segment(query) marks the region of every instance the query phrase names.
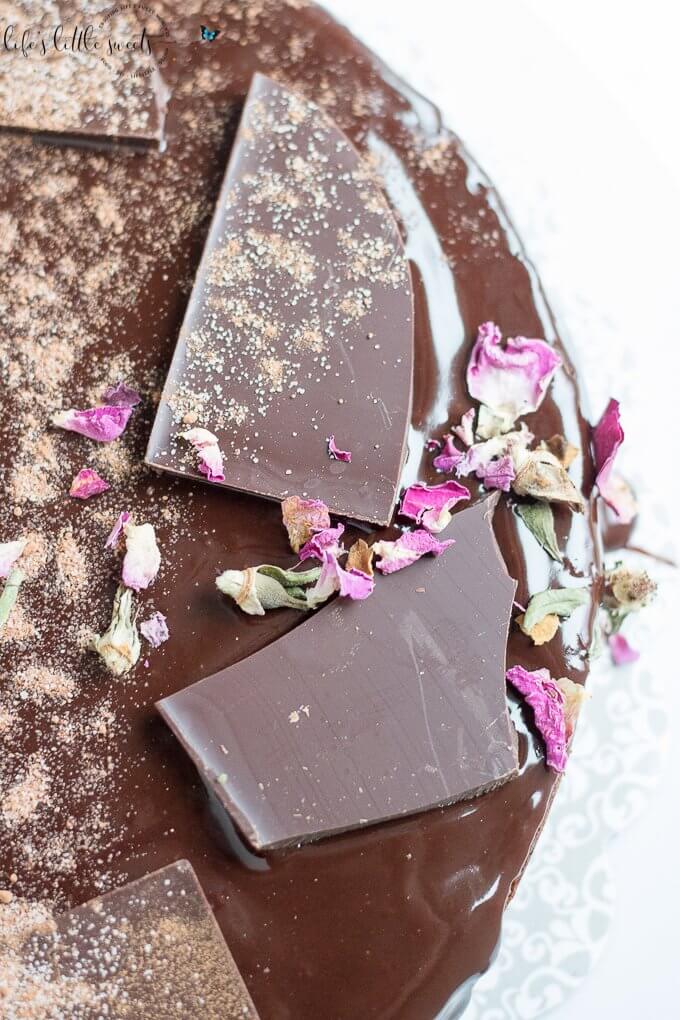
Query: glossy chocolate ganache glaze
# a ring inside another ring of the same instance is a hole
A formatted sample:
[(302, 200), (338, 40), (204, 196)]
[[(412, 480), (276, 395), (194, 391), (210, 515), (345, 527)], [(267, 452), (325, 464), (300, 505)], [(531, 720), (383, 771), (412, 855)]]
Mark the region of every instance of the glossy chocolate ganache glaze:
[[(257, 0), (247, 3), (184, 3), (175, 9), (158, 4), (175, 40), (163, 72), (169, 92), (165, 153), (95, 152), (6, 135), (0, 139), (0, 381), (1, 540), (30, 539), (21, 562), (28, 576), (0, 641), (0, 879), (17, 899), (46, 900), (63, 910), (185, 857), (191, 862), (263, 1020), (428, 1020), (459, 1015), (474, 977), (487, 967), (499, 938), (503, 911), (542, 825), (557, 783), (529, 714), (510, 692), (511, 717), (519, 738), (519, 773), (503, 785), (474, 799), (259, 857), (247, 848), (216, 810), (189, 758), (155, 709), (155, 703), (261, 649), (305, 620), (292, 609), (248, 617), (218, 595), (214, 578), (219, 571), (262, 563), (293, 564), (278, 504), (152, 471), (143, 464), (145, 448), (252, 73), (260, 71), (318, 102), (343, 129), (378, 174), (402, 233), (415, 289), (414, 405), (401, 483), (441, 481), (424, 446), (471, 406), (463, 375), (479, 323), (494, 319), (506, 334), (545, 337), (565, 359), (539, 411), (525, 419), (539, 439), (561, 433), (582, 451), (570, 474), (587, 497), (593, 484), (589, 442), (574, 374), (539, 285), (493, 190), (433, 109), (317, 6)], [(159, 579), (139, 597), (141, 620), (158, 609), (167, 616), (171, 638), (156, 651), (148, 646), (135, 670), (116, 680), (89, 650), (90, 635), (107, 627), (120, 570), (120, 557), (103, 543), (122, 509), (155, 525), (163, 558)], [(513, 497), (502, 495), (492, 523), (519, 602), (554, 584), (594, 580), (599, 563), (592, 514), (554, 510), (563, 565), (545, 555), (513, 510)], [(576, 613), (547, 645), (536, 647), (513, 625), (506, 660), (583, 682), (587, 673), (591, 612)], [(144, 395), (120, 441), (102, 445), (49, 426), (59, 408), (92, 406), (121, 377)], [(112, 487), (87, 503), (68, 498), (69, 483), (82, 467), (95, 468)], [(214, 42), (200, 41), (200, 23), (220, 27)]]

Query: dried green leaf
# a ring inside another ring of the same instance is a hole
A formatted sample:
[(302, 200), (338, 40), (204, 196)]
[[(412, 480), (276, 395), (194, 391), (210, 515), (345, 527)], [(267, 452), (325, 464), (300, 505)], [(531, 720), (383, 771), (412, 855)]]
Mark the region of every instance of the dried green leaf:
[(590, 590), (583, 588), (558, 588), (547, 590), (536, 594), (530, 599), (524, 619), (523, 628), (526, 632), (531, 632), (536, 625), (548, 614), (553, 614), (567, 619), (576, 608), (590, 602)]
[(1, 634), (17, 599), (19, 589), (25, 578), (24, 572), (19, 568), (15, 567), (11, 571), (5, 583), (0, 600), (0, 632)]
[(560, 563), (564, 561), (558, 546), (555, 530), (553, 510), (549, 503), (543, 502), (532, 502), (517, 505), (516, 509), (523, 522), (537, 541), (552, 559)]

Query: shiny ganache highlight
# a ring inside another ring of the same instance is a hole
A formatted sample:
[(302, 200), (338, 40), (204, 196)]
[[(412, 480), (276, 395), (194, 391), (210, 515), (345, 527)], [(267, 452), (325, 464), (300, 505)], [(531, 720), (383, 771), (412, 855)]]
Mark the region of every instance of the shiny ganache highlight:
[[(189, 759), (156, 712), (154, 703), (253, 654), (301, 622), (294, 609), (249, 618), (230, 609), (214, 590), (215, 574), (227, 562), (236, 569), (262, 562), (293, 566), (279, 505), (183, 478), (159, 477), (141, 467), (154, 411), (173, 352), (245, 96), (258, 69), (322, 106), (378, 171), (404, 235), (415, 283), (415, 368), (413, 410), (402, 484), (439, 482), (424, 441), (441, 435), (470, 408), (464, 373), (478, 325), (492, 318), (507, 335), (540, 336), (555, 344), (565, 361), (539, 411), (526, 418), (536, 436), (561, 435), (584, 452), (569, 471), (587, 496), (593, 480), (575, 376), (535, 276), (492, 188), (434, 110), (317, 6), (268, 0), (228, 5), (206, 0), (190, 7), (158, 4), (177, 37), (198, 40), (178, 47), (165, 75), (173, 93), (168, 116), (168, 149), (163, 155), (37, 147), (18, 137), (0, 136), (0, 172), (9, 185), (0, 202), (3, 329), (0, 333), (0, 455), (7, 498), (0, 503), (0, 540), (30, 538), (25, 579), (0, 644), (4, 681), (0, 693), (3, 883), (16, 874), (15, 893), (73, 906), (184, 857), (191, 860), (261, 1016), (281, 1020), (430, 1019), (462, 1008), (473, 977), (487, 966), (499, 937), (502, 912), (545, 818), (556, 785), (528, 711), (511, 696), (511, 717), (518, 734), (519, 774), (499, 788), (472, 800), (259, 858), (226, 830)], [(146, 648), (134, 673), (114, 681), (87, 648), (87, 637), (108, 625), (121, 562), (103, 543), (123, 508), (156, 525), (164, 562), (156, 584), (138, 597), (141, 620), (157, 609), (167, 617), (171, 638), (158, 649)], [(550, 560), (518, 517), (511, 496), (502, 498), (492, 522), (509, 574), (518, 580), (517, 601), (525, 606), (531, 593), (589, 577), (597, 561), (590, 516), (555, 507), (555, 530), (564, 563)], [(104, 448), (46, 425), (59, 407), (84, 407), (122, 377), (144, 396), (123, 437)], [(589, 626), (580, 616), (567, 620), (553, 640), (539, 649), (515, 627), (509, 636), (507, 662), (582, 682), (588, 670)], [(86, 465), (97, 469), (112, 489), (85, 503), (68, 498), (70, 480)], [(214, 43), (200, 44), (200, 23), (222, 26)], [(92, 229), (82, 229), (82, 210), (91, 213)]]

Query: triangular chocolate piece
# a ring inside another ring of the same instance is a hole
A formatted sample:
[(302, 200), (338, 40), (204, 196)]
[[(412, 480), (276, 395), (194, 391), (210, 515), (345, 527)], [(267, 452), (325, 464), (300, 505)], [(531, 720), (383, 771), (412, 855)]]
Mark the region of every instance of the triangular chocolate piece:
[(184, 1020), (192, 1015), (207, 1020), (258, 1020), (255, 1008), (189, 861), (181, 860), (54, 918), (36, 904), (32, 913), (20, 900), (1, 907), (3, 914), (0, 929), (0, 999), (10, 1011), (1, 1013), (8, 1020), (32, 1017), (39, 1018), (77, 1017), (87, 1020), (109, 1017), (128, 1017), (135, 1020)]
[(516, 745), (506, 706), (505, 683), (506, 640), (515, 588), (500, 555), (491, 526), (495, 497), (456, 514), (446, 534), (457, 543), (437, 558), (428, 558), (377, 582), (374, 594), (362, 603), (339, 599), (287, 635), (248, 658), (160, 702), (158, 708), (192, 758), (204, 780), (253, 846), (260, 850), (310, 840), (475, 796), (511, 778), (517, 771)]
[[(318, 106), (267, 77), (254, 76), (148, 447), (147, 462), (155, 467), (200, 478), (192, 448), (177, 435), (195, 425), (217, 434), (224, 457), (225, 486), (281, 500), (292, 493), (323, 499), (335, 514), (386, 524), (393, 510), (410, 414), (412, 382), (413, 302), (410, 274), (395, 218), (355, 147)], [(331, 435), (340, 449), (351, 452), (351, 464), (329, 457), (327, 438)]]

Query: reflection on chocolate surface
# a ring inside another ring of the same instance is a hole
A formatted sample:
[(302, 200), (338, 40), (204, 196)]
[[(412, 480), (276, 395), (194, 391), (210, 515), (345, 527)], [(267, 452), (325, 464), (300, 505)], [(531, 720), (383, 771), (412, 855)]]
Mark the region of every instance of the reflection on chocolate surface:
[(257, 850), (308, 840), (472, 797), (505, 781), (517, 772), (516, 752), (506, 707), (504, 675), (507, 634), (515, 585), (505, 570), (490, 528), (495, 498), (459, 513), (445, 535), (457, 543), (442, 556), (420, 561), (409, 569), (380, 580), (367, 603), (338, 599), (288, 635), (247, 659), (162, 701), (158, 708), (186, 749), (202, 775)]
[[(411, 402), (413, 329), (413, 302), (409, 272), (396, 224), (383, 195), (353, 145), (317, 106), (259, 73), (252, 82), (148, 448), (148, 464), (200, 478), (177, 435), (195, 424), (216, 433), (225, 459), (225, 486), (279, 499), (295, 494), (323, 499), (332, 512), (385, 524), (390, 520), (402, 464)], [(351, 464), (329, 458), (327, 438), (334, 435), (351, 452)]]
[[(403, 229), (415, 284), (415, 377), (409, 453), (401, 481), (438, 481), (422, 443), (468, 409), (463, 372), (479, 322), (494, 319), (506, 334), (558, 338), (542, 292), (493, 191), (430, 106), (316, 6), (268, 0), (245, 4), (193, 0), (175, 11), (161, 4), (177, 36), (198, 40), (200, 22), (223, 26), (215, 43), (178, 46), (167, 75), (172, 89), (168, 149), (163, 155), (36, 148), (20, 137), (0, 137), (0, 173), (10, 184), (0, 199), (2, 293), (0, 451), (5, 498), (0, 505), (1, 540), (31, 535), (28, 576), (2, 638), (0, 707), (1, 867), (17, 876), (16, 893), (74, 905), (183, 857), (191, 860), (263, 1020), (354, 1020), (433, 1020), (451, 999), (453, 1016), (466, 996), (458, 991), (487, 966), (499, 936), (503, 908), (543, 822), (556, 786), (528, 714), (513, 702), (512, 719), (519, 732), (519, 775), (481, 798), (267, 856), (265, 869), (249, 868), (243, 848), (227, 856), (203, 784), (153, 704), (259, 650), (304, 620), (292, 610), (249, 618), (226, 609), (213, 584), (219, 568), (293, 562), (277, 504), (149, 471), (141, 466), (155, 407), (175, 344), (242, 104), (257, 69), (317, 101), (376, 165)], [(163, 566), (153, 589), (139, 596), (141, 620), (157, 609), (167, 615), (171, 638), (157, 650), (145, 647), (138, 668), (124, 680), (113, 680), (86, 649), (88, 634), (107, 626), (121, 563), (102, 545), (119, 512), (126, 507), (157, 526)], [(493, 526), (519, 601), (573, 576), (589, 577), (597, 561), (589, 516), (556, 510), (556, 530), (565, 565), (550, 561), (502, 497)], [(45, 424), (59, 407), (84, 407), (123, 376), (145, 397), (121, 440), (104, 448)], [(540, 410), (526, 421), (539, 438), (560, 433), (585, 453), (570, 473), (587, 495), (593, 472), (574, 374), (567, 360)], [(571, 620), (541, 649), (513, 627), (507, 662), (584, 680), (590, 629)], [(84, 504), (66, 497), (72, 478), (85, 466), (94, 467), (113, 487)]]

